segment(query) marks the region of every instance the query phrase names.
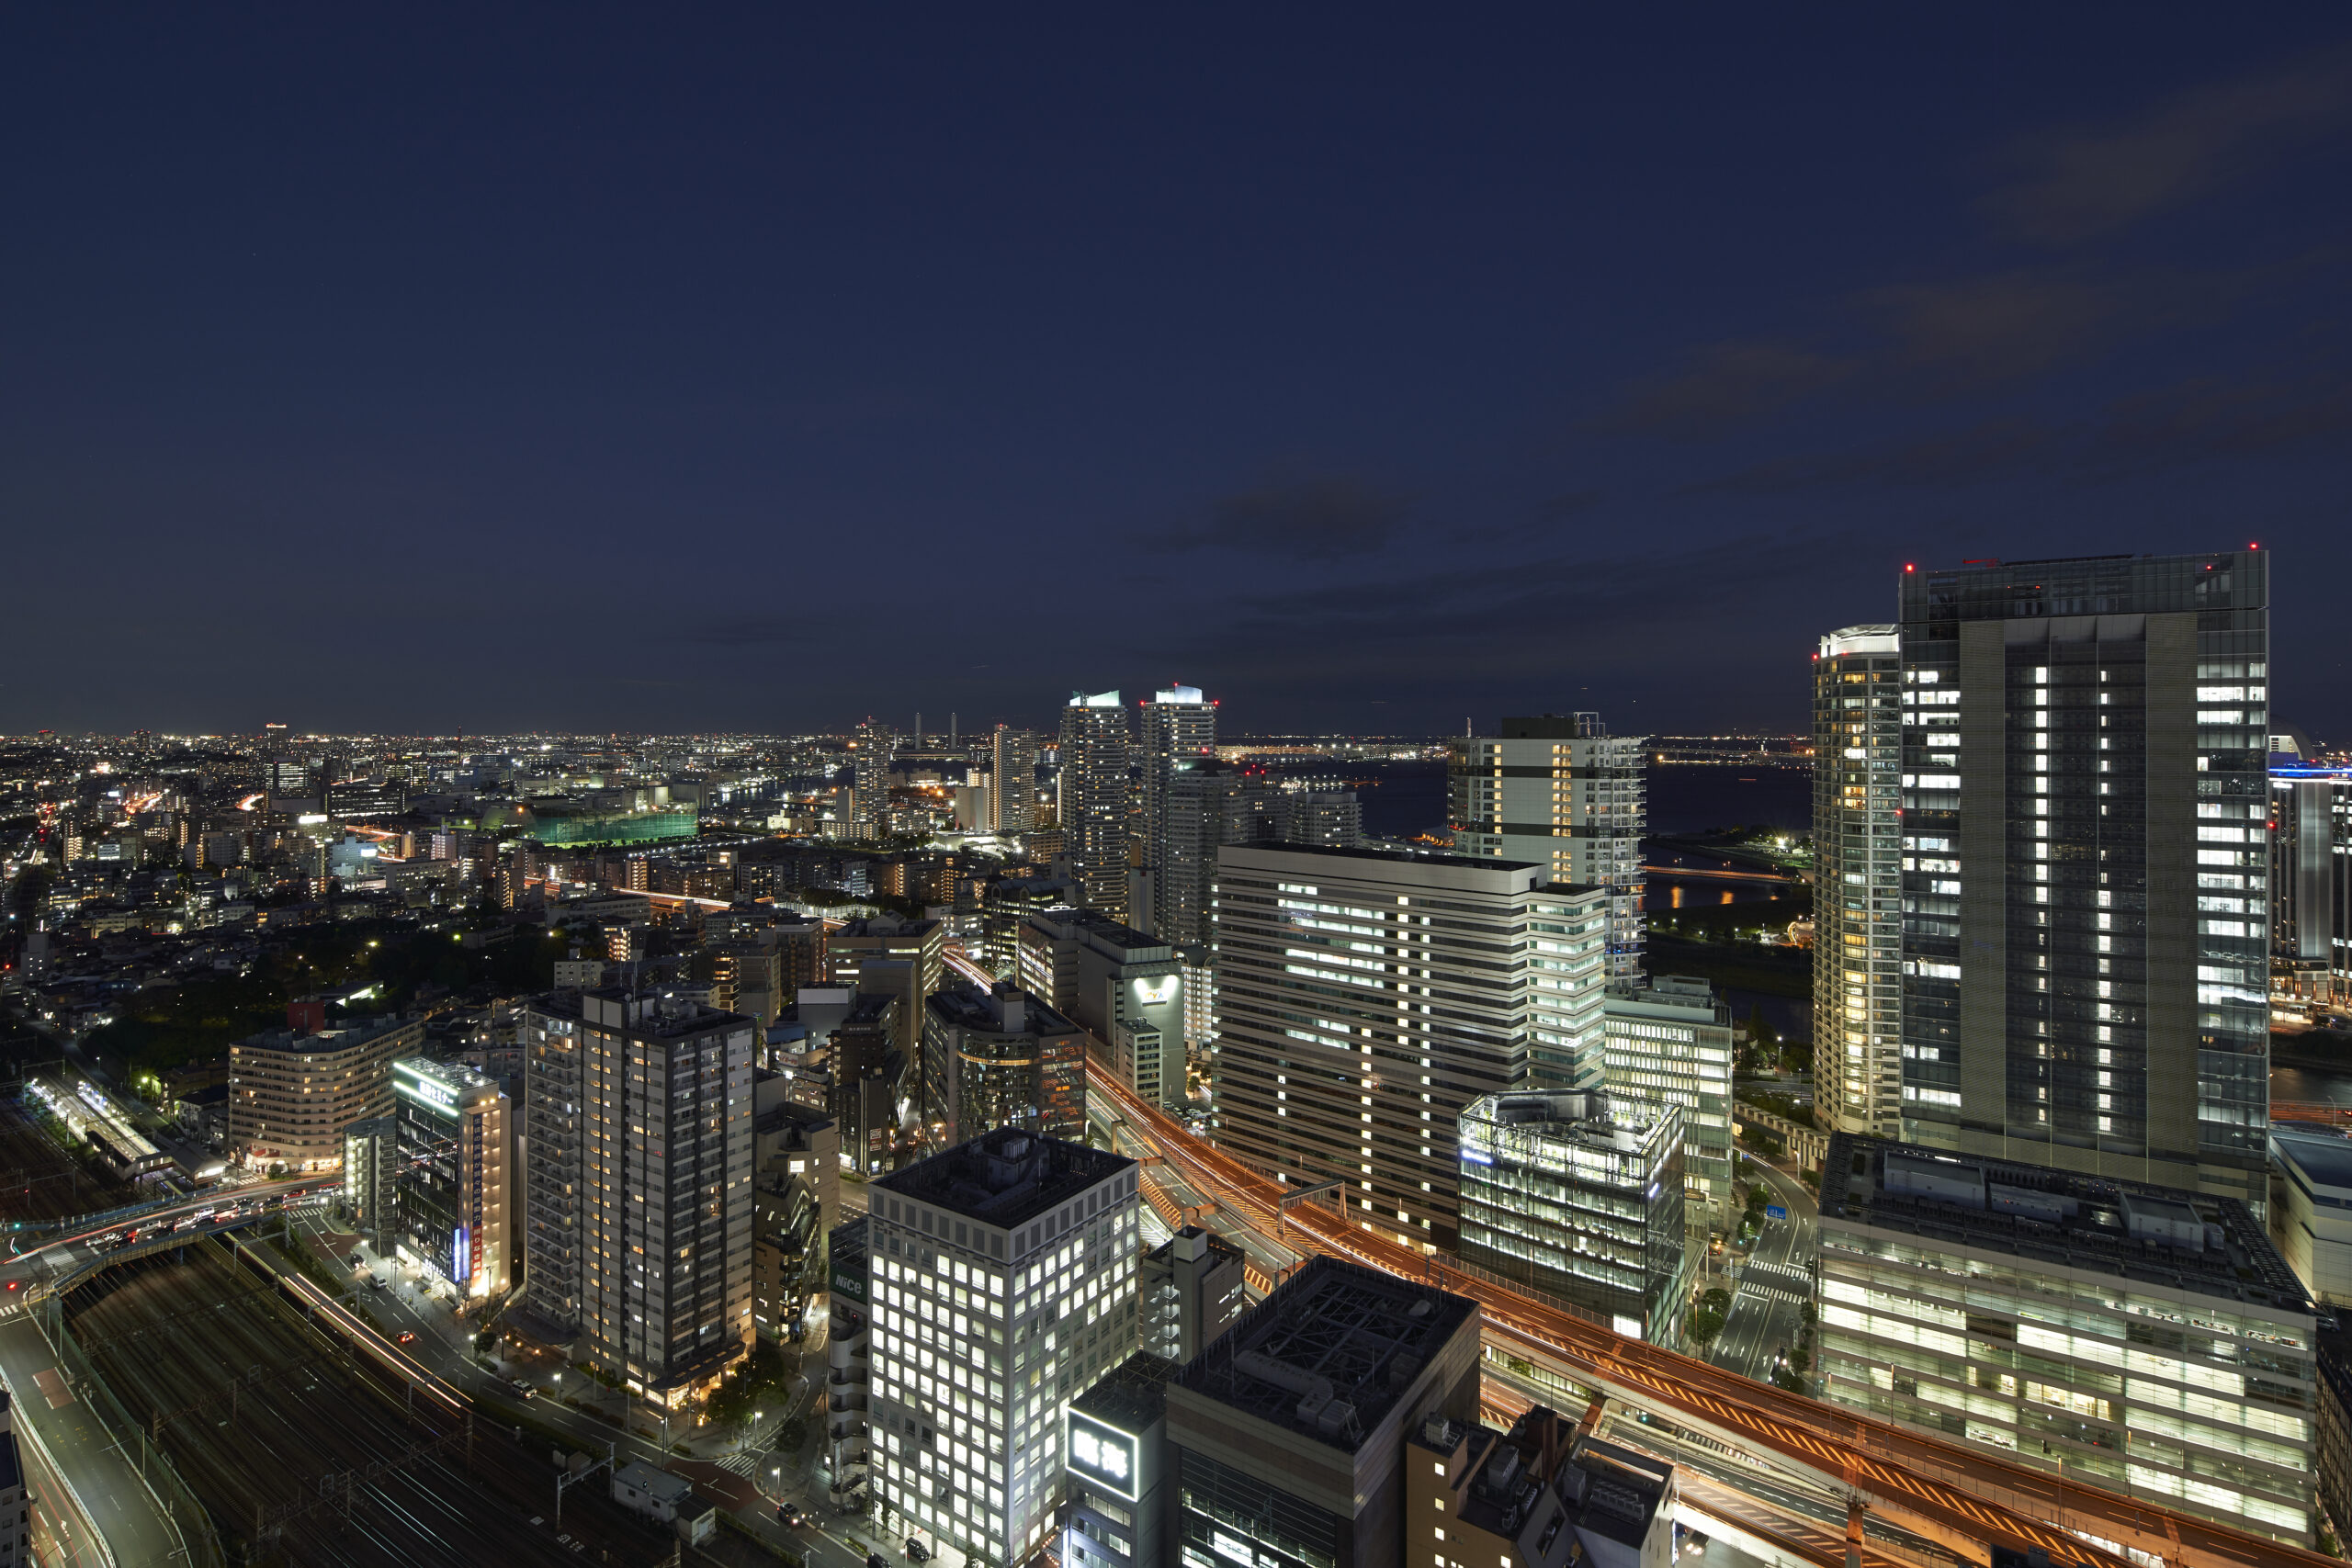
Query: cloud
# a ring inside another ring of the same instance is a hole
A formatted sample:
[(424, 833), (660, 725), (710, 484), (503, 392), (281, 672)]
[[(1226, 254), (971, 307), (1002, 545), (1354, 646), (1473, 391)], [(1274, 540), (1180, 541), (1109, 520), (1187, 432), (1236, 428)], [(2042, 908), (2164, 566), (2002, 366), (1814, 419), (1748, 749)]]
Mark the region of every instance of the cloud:
[(2030, 378), (2076, 358), (2111, 336), (2128, 315), (2143, 314), (2132, 288), (2082, 275), (2027, 269), (1992, 274), (1939, 284), (1895, 286), (1871, 291), (1862, 302), (1888, 335), (1883, 366), (1931, 392), (1965, 391)]
[(1715, 434), (1729, 426), (1770, 414), (1846, 380), (1860, 367), (1857, 361), (1830, 356), (1799, 344), (1775, 339), (1744, 339), (1718, 343), (1694, 352), (1682, 370), (1636, 384), (1608, 423), (1618, 428), (1650, 434), (1693, 437)]
[(2010, 153), (2019, 175), (1984, 198), (1985, 209), (1998, 224), (2018, 237), (2047, 244), (2076, 244), (2195, 201), (2249, 174), (2290, 148), (2342, 122), (2352, 110), (2352, 51), (2339, 51), (2290, 67), (2188, 91), (2129, 121), (2040, 136), (2018, 143)]
[(1692, 493), (1772, 495), (1854, 487), (1949, 489), (2034, 474), (2083, 482), (2107, 482), (2194, 466), (2336, 446), (2352, 437), (2352, 378), (2338, 368), (2242, 379), (2198, 378), (2115, 400), (2088, 419), (2057, 423), (2020, 417), (1988, 418), (1957, 429), (1895, 440), (1848, 452), (1777, 459), (1690, 487)]
[(1213, 547), (1273, 555), (1302, 561), (1335, 562), (1384, 549), (1411, 509), (1409, 497), (1346, 475), (1271, 480), (1256, 489), (1225, 497), (1213, 503), (1208, 522), (1197, 528), (1178, 531), (1157, 542), (1159, 549), (1185, 550)]

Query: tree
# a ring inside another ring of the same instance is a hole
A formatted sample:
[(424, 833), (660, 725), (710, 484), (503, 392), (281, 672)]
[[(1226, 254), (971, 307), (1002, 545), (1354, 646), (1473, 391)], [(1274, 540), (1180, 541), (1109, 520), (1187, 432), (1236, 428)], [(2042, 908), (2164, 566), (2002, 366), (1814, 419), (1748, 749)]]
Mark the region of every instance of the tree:
[(1707, 1291), (1701, 1299), (1701, 1306), (1720, 1314), (1727, 1314), (1731, 1303), (1730, 1292), (1723, 1287), (1715, 1287)]
[(1686, 1327), (1687, 1336), (1694, 1345), (1703, 1348), (1720, 1335), (1724, 1323), (1725, 1314), (1702, 1306), (1690, 1314)]
[(1760, 1214), (1770, 1201), (1770, 1192), (1767, 1187), (1760, 1183), (1751, 1187), (1746, 1195), (1745, 1207), (1750, 1215)]

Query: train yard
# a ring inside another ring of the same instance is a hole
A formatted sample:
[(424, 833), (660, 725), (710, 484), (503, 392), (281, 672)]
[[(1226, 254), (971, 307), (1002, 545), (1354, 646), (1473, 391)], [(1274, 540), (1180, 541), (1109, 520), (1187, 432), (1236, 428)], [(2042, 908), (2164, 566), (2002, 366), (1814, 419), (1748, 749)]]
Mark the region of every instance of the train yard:
[(220, 1241), (193, 1241), (186, 1247), (114, 1269), (74, 1291), (65, 1302), (69, 1325), (132, 1417), (141, 1422), (217, 1523), (228, 1562), (278, 1562), (346, 1568), (438, 1568), (477, 1563), (653, 1562), (668, 1559), (675, 1539), (634, 1518), (609, 1499), (600, 1479), (568, 1491), (556, 1524), (554, 1452), (547, 1440), (478, 1416), (434, 1385), (416, 1386), (354, 1351), (341, 1337), (313, 1325), (282, 1291)]
[(103, 1211), (137, 1201), (141, 1194), (136, 1187), (100, 1171), (91, 1158), (62, 1146), (50, 1127), (43, 1125), (35, 1110), (12, 1101), (0, 1101), (0, 1221), (35, 1222)]

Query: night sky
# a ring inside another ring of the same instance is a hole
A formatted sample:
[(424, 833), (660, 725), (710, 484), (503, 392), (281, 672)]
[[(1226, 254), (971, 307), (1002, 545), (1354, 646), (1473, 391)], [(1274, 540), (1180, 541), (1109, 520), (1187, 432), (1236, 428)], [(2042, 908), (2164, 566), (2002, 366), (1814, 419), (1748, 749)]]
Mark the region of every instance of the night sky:
[(2352, 741), (2342, 588), (2352, 562), (2352, 23), (2342, 7), (2037, 6), (2000, 8), (1603, 7), (917, 7), (17, 8), (0, 27), (0, 521), (6, 563), (0, 729), (820, 728), (884, 718), (1046, 724), (1068, 692), (1190, 681), (1222, 697), (1227, 728), (1447, 732), (1510, 712), (1598, 707), (1619, 732), (1804, 724), (1806, 660), (1822, 630), (1893, 616), (1901, 563), (2265, 546), (2277, 550), (2275, 717)]

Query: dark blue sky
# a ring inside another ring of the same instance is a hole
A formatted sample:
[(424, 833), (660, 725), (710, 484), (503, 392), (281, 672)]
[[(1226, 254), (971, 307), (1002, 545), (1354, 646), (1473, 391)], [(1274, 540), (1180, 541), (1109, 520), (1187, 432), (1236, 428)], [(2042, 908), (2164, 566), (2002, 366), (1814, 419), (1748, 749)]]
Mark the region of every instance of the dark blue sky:
[(1065, 9), (503, 7), (446, 11), (19, 10), (0, 25), (0, 514), (8, 570), (0, 728), (839, 728), (867, 712), (1046, 723), (1067, 692), (1184, 679), (1223, 696), (1227, 728), (1443, 730), (1510, 711), (1598, 706), (1620, 731), (1803, 723), (1806, 659), (1820, 630), (1891, 616), (1902, 562), (2240, 547), (2277, 549), (2277, 715), (2352, 741), (2342, 610), (2352, 447), (2352, 26), (2340, 8), (1681, 8), (1627, 21), (1593, 7)]

